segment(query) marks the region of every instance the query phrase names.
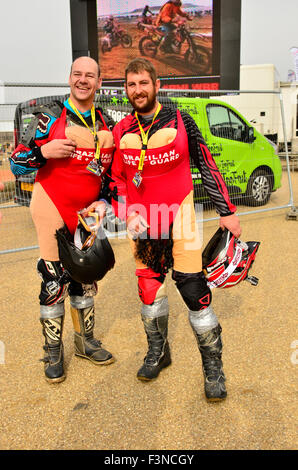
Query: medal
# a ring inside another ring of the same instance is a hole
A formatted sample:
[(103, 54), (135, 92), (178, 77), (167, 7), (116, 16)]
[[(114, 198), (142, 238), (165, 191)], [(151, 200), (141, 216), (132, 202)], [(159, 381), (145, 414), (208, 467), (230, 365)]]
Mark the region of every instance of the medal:
[(143, 169), (145, 159), (146, 149), (147, 149), (149, 132), (161, 108), (160, 102), (159, 104), (158, 102), (158, 106), (153, 118), (152, 122), (149, 128), (146, 133), (144, 131), (141, 125), (136, 111), (135, 113), (136, 119), (137, 119), (142, 139), (142, 147), (138, 166), (138, 170), (134, 176), (132, 180), (133, 183), (138, 189), (141, 184), (142, 180), (142, 178), (141, 173)]
[(142, 181), (142, 177), (140, 173), (141, 172), (136, 172), (134, 177), (132, 181), (133, 183), (136, 187), (137, 188), (139, 187)]
[(99, 164), (98, 160), (94, 159), (88, 164), (89, 165), (85, 168), (89, 171), (97, 176), (101, 176), (104, 171), (104, 167)]
[(96, 148), (95, 157), (88, 165), (86, 168), (89, 171), (97, 176), (101, 176), (104, 171), (105, 168), (99, 163), (101, 163), (100, 158), (100, 149), (99, 145), (98, 138), (97, 134), (94, 135), (95, 144)]

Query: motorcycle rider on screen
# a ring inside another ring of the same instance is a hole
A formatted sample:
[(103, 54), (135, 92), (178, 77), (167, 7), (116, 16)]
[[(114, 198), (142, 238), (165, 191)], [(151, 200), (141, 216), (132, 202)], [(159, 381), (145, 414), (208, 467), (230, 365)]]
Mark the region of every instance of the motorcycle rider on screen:
[(127, 33), (125, 29), (121, 28), (120, 24), (116, 21), (111, 14), (108, 19), (104, 25), (103, 28), (105, 32), (105, 36), (101, 38), (101, 50), (103, 54), (107, 51), (111, 51), (113, 47), (117, 46), (120, 44), (123, 48), (127, 48), (131, 47), (132, 43), (132, 37)]
[(174, 31), (176, 28), (175, 22), (174, 24), (173, 21), (176, 16), (180, 16), (186, 18), (191, 21), (192, 19), (188, 14), (181, 9), (182, 2), (179, 0), (168, 0), (161, 8), (157, 17), (156, 26), (160, 26), (164, 32), (165, 36), (162, 47), (165, 52), (173, 52), (172, 48), (172, 44), (174, 39)]
[[(150, 10), (148, 5), (146, 5), (143, 10), (142, 15), (142, 19), (143, 23), (145, 23), (146, 24), (148, 20), (147, 14), (149, 13), (150, 15), (154, 15), (154, 13)], [(149, 17), (150, 19), (150, 16)]]
[(111, 50), (112, 48), (112, 44), (113, 34), (117, 31), (118, 27), (118, 26), (115, 21), (113, 15), (110, 15), (108, 19), (104, 25), (103, 28), (106, 33), (106, 37), (108, 44), (108, 50)]

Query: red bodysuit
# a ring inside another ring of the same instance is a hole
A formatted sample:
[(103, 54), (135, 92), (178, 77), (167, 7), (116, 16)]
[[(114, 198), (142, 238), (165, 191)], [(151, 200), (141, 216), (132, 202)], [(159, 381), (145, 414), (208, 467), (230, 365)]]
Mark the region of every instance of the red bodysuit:
[[(55, 205), (64, 221), (73, 235), (77, 225), (77, 211), (85, 207), (98, 198), (100, 191), (102, 182), (102, 178), (97, 176), (86, 169), (87, 165), (93, 160), (95, 152), (95, 148), (76, 148), (76, 150), (69, 158), (57, 159), (48, 159), (46, 165), (38, 170), (37, 174), (36, 181), (40, 183)], [(55, 121), (49, 132), (48, 141), (55, 139), (65, 139), (66, 117), (66, 108), (64, 108), (60, 118)], [(110, 166), (112, 160), (114, 148), (102, 148), (100, 153), (102, 165), (105, 169), (103, 175)], [(101, 113), (99, 113), (103, 123), (103, 130), (109, 130), (106, 125), (102, 117)]]
[(158, 238), (163, 234), (168, 233), (169, 227), (173, 221), (181, 203), (193, 188), (190, 168), (187, 136), (179, 110), (177, 116), (178, 122), (176, 139), (169, 144), (159, 148), (147, 149), (143, 169), (141, 173), (142, 179), (141, 185), (137, 188), (133, 183), (133, 179), (138, 168), (140, 153), (140, 149), (119, 149), (119, 145), (121, 134), (119, 125), (115, 127), (114, 137), (116, 146), (119, 150), (112, 166), (112, 177), (117, 186), (124, 189), (120, 196), (126, 197), (127, 215), (135, 209), (146, 219), (150, 226), (150, 238)]
[[(134, 212), (139, 212), (145, 219), (150, 227), (146, 230), (149, 237), (149, 245), (139, 239), (132, 245), (138, 269), (142, 269), (149, 265), (156, 272), (163, 272), (164, 262), (162, 267), (154, 261), (166, 259), (162, 256), (168, 256), (171, 239), (173, 243), (171, 250), (176, 271), (187, 273), (200, 272), (202, 268), (201, 259), (201, 243), (196, 220), (193, 199), (193, 186), (190, 168), (190, 158), (200, 172), (204, 186), (220, 215), (229, 215), (237, 209), (230, 201), (224, 181), (206, 145), (196, 124), (189, 115), (172, 108), (163, 106), (153, 123), (142, 116), (138, 116), (145, 135), (148, 130), (148, 143), (159, 130), (177, 129), (176, 138), (169, 144), (161, 147), (146, 149), (141, 185), (137, 188), (133, 183), (133, 179), (138, 170), (139, 157), (141, 152), (140, 148), (119, 148), (124, 146), (131, 147), (133, 142), (140, 146), (140, 128), (134, 112), (122, 119), (115, 127), (113, 131), (116, 148), (111, 171), (112, 181), (110, 185), (113, 199), (112, 203), (117, 216), (123, 220)], [(163, 239), (163, 243), (150, 243), (156, 238)], [(171, 267), (170, 259), (166, 266)]]

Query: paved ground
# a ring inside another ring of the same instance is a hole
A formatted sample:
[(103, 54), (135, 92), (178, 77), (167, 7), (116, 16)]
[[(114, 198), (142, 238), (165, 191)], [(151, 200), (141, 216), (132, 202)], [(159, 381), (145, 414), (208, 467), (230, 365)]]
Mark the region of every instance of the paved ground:
[[(37, 250), (0, 256), (0, 303), (1, 309), (0, 336), (2, 351), (0, 355), (0, 449), (59, 449), (142, 450), (259, 449), (297, 449), (297, 373), (298, 351), (297, 310), (297, 245), (298, 221), (286, 220), (287, 209), (270, 212), (241, 217), (243, 240), (260, 240), (261, 246), (252, 273), (260, 278), (259, 287), (253, 287), (245, 282), (233, 289), (217, 290), (214, 295), (213, 305), (222, 325), (224, 346), (223, 359), (227, 381), (228, 397), (225, 402), (209, 404), (204, 398), (200, 356), (187, 317), (187, 311), (171, 279), (168, 284), (171, 313), (169, 331), (173, 363), (153, 383), (141, 383), (135, 377), (146, 351), (146, 343), (139, 314), (140, 306), (137, 294), (134, 266), (126, 240), (112, 240), (118, 265), (100, 283), (100, 293), (96, 299), (96, 333), (117, 358), (116, 363), (104, 367), (94, 366), (88, 361), (75, 357), (73, 353), (73, 338), (68, 301), (64, 338), (67, 373), (66, 382), (51, 386), (43, 379), (43, 365), (38, 361), (42, 356), (42, 341), (37, 300), (40, 282), (35, 271), (35, 265), (38, 255)], [(217, 220), (204, 223), (204, 239), (208, 240), (217, 228)], [(298, 185), (294, 186), (296, 200), (298, 200)]]

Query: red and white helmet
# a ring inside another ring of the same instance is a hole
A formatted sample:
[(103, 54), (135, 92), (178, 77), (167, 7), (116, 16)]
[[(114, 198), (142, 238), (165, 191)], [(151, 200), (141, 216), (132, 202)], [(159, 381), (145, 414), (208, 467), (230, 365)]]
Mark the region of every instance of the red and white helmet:
[(219, 228), (208, 243), (202, 254), (203, 264), (203, 268), (209, 287), (213, 288), (217, 287), (222, 288), (228, 288), (236, 285), (243, 280), (247, 280), (255, 287), (258, 283), (258, 278), (252, 276), (248, 276), (248, 272), (254, 261), (260, 242), (249, 241), (245, 243), (236, 238), (230, 231)]

